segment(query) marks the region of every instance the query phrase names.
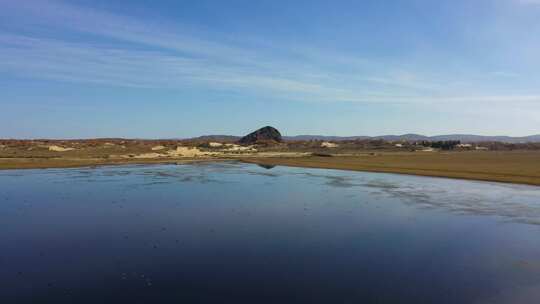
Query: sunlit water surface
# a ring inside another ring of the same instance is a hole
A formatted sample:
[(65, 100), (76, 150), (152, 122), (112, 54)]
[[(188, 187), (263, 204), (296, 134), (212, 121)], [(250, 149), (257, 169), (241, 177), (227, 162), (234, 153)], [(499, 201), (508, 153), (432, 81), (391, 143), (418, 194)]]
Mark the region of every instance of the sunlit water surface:
[(540, 298), (540, 188), (536, 187), (399, 175), (282, 167), (266, 168), (233, 162), (201, 164), (0, 171), (0, 303), (304, 303), (537, 303)]

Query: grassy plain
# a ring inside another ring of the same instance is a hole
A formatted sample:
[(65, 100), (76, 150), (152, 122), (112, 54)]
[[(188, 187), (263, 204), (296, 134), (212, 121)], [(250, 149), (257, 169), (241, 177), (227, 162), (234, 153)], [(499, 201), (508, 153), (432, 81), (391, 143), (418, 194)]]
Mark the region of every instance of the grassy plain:
[(464, 152), (388, 152), (359, 154), (352, 156), (343, 156), (335, 155), (331, 157), (319, 157), (315, 156), (303, 157), (256, 158), (247, 158), (243, 161), (265, 165), (275, 165), (348, 170), (407, 174), (440, 177), (502, 182), (536, 185), (540, 185), (540, 151), (468, 151)]
[(334, 149), (323, 149), (306, 145), (284, 144), (270, 148), (261, 147), (251, 148), (223, 144), (218, 147), (176, 141), (110, 140), (57, 141), (21, 141), (13, 140), (0, 142), (0, 169), (56, 168), (107, 165), (170, 163), (183, 163), (197, 161), (214, 161), (232, 159), (264, 165), (276, 165), (304, 167), (407, 174), (538, 185), (540, 185), (540, 150), (502, 151), (445, 151), (426, 152), (389, 149), (380, 150), (370, 150), (357, 146)]

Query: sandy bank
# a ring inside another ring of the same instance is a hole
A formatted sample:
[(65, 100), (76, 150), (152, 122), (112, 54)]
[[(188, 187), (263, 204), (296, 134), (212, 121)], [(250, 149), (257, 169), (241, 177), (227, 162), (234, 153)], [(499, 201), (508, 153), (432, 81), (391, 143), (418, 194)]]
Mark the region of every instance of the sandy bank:
[(334, 169), (373, 172), (393, 173), (428, 176), (511, 183), (534, 185), (540, 186), (540, 153), (536, 152), (475, 152), (453, 153), (392, 153), (370, 154), (354, 156), (309, 157), (246, 158), (242, 161), (264, 165), (276, 165), (300, 167)]
[(288, 152), (265, 152), (240, 154), (206, 153), (198, 150), (181, 148), (180, 151), (176, 150), (171, 154), (148, 153), (126, 158), (58, 157), (6, 158), (0, 158), (0, 169), (60, 168), (105, 165), (142, 164), (183, 163), (202, 161), (240, 160), (244, 162), (266, 165), (275, 165), (374, 172), (395, 173), (439, 177), (525, 184), (540, 186), (540, 152), (532, 151), (510, 152), (489, 152), (483, 151), (465, 152), (431, 153), (418, 152), (414, 153), (367, 153), (355, 155), (344, 155), (328, 157), (312, 156), (308, 153)]

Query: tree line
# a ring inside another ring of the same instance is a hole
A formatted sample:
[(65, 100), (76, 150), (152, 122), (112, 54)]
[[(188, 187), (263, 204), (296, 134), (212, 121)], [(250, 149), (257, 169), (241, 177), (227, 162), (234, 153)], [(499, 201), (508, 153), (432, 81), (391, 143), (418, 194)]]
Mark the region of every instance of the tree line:
[(434, 148), (444, 150), (452, 150), (458, 145), (461, 143), (459, 140), (451, 140), (447, 141), (423, 141), (420, 143), (422, 146)]

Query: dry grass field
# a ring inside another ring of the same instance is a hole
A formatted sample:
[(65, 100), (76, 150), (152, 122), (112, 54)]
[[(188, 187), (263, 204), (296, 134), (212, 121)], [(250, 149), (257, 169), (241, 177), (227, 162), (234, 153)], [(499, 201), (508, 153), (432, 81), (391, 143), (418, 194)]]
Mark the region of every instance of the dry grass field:
[(347, 145), (343, 144), (338, 148), (321, 148), (319, 143), (312, 141), (288, 143), (271, 146), (241, 146), (230, 143), (209, 143), (167, 140), (140, 140), (100, 139), (93, 140), (51, 141), (5, 140), (0, 142), (0, 169), (53, 168), (126, 164), (181, 163), (196, 161), (212, 161), (233, 159), (265, 165), (276, 165), (409, 174), (527, 184), (540, 186), (540, 150), (496, 151), (441, 151), (429, 152), (411, 151), (406, 148), (400, 150), (388, 144), (374, 148), (354, 143)]
[(384, 153), (367, 153), (363, 155), (348, 156), (285, 158), (248, 158), (244, 161), (266, 165), (278, 165), (302, 167), (336, 169), (362, 171), (396, 173), (441, 177), (515, 183), (535, 185), (540, 185), (540, 151), (504, 151), (500, 152), (486, 151), (470, 151), (468, 152), (442, 152), (432, 153), (420, 152)]

